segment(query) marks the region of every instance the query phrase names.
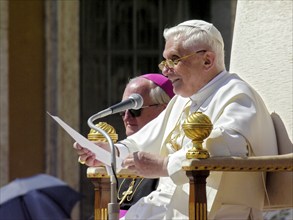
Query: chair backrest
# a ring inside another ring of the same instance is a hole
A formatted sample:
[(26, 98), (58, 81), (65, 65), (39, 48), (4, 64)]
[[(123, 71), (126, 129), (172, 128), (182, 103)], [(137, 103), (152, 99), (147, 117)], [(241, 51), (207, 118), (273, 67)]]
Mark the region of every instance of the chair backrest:
[[(293, 176), (293, 172), (267, 172), (266, 185), (268, 194), (268, 198), (265, 199), (265, 204), (264, 209), (267, 210), (275, 209), (288, 208), (293, 207), (293, 182), (292, 184)], [(276, 113), (272, 113), (271, 115), (274, 125), (277, 139), (278, 149), (279, 155), (291, 153), (293, 152), (293, 145), (289, 137), (283, 122), (279, 115)], [(293, 160), (292, 163), (293, 165)]]

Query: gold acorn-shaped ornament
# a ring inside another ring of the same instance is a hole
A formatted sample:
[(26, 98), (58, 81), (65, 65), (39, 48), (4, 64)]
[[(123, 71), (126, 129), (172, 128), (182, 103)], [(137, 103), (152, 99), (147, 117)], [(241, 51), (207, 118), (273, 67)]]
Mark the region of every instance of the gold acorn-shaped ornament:
[(192, 140), (193, 146), (186, 154), (186, 158), (189, 159), (205, 159), (210, 157), (209, 152), (205, 149), (203, 149), (202, 144), (204, 139), (206, 139), (210, 134), (212, 130), (213, 126), (208, 116), (204, 114), (201, 112), (195, 112), (188, 116), (188, 117), (183, 124), (182, 127), (184, 131), (186, 136)]
[[(114, 127), (110, 125), (105, 122), (99, 122), (99, 123), (95, 125), (100, 128), (106, 132), (107, 133), (108, 133), (114, 144), (115, 143), (118, 141), (118, 135)], [(93, 129), (91, 129), (88, 135), (88, 139), (91, 141), (94, 141), (107, 142), (107, 139), (99, 132)]]

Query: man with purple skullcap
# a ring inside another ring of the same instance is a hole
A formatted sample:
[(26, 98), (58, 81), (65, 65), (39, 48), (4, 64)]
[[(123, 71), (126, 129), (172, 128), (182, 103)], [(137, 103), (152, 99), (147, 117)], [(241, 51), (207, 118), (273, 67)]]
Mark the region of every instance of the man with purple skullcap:
[[(189, 181), (184, 170), (182, 170), (182, 161), (186, 160), (186, 154), (193, 146), (192, 142), (184, 133), (182, 125), (187, 117), (194, 112), (201, 112), (209, 117), (213, 125), (210, 136), (202, 143), (204, 149), (208, 150), (211, 157), (218, 156), (245, 156), (277, 155), (276, 137), (272, 120), (268, 111), (263, 101), (256, 91), (236, 74), (232, 74), (225, 70), (224, 55), (224, 44), (220, 32), (210, 23), (199, 20), (190, 20), (173, 27), (164, 30), (165, 46), (163, 53), (165, 59), (158, 65), (162, 72), (172, 83), (175, 94), (163, 112), (139, 131), (116, 144), (120, 157), (124, 159), (122, 165), (139, 175), (149, 178), (160, 178), (157, 189), (131, 207), (123, 219), (188, 219), (189, 207)], [(211, 172), (207, 180), (207, 199), (208, 219), (239, 219), (243, 220), (254, 219), (262, 219), (262, 209), (264, 201), (265, 189), (264, 178), (262, 172), (238, 172)], [(80, 148), (76, 152), (84, 157), (87, 165), (92, 165), (94, 158), (84, 150)], [(98, 146), (109, 149), (107, 144), (102, 143)]]
[(142, 77), (148, 79), (157, 85), (166, 92), (166, 93), (171, 99), (174, 95), (173, 88), (171, 81), (166, 77), (161, 74), (155, 73), (148, 73), (150, 74), (145, 74), (140, 77)]
[[(136, 110), (132, 109), (120, 113), (124, 124), (126, 136), (129, 136), (137, 132), (149, 122), (158, 116), (165, 108), (174, 95), (172, 83), (167, 77), (159, 73), (150, 73), (142, 75), (130, 79), (123, 93), (122, 101), (127, 99), (132, 94), (136, 93), (142, 96), (144, 103), (142, 108)], [(149, 194), (157, 188), (159, 178), (151, 179), (138, 178), (134, 179), (125, 178), (118, 178), (118, 185), (117, 198), (120, 205), (120, 217), (122, 217), (126, 214), (127, 210), (141, 198)], [(93, 215), (90, 219), (94, 219)], [(124, 195), (127, 193), (126, 198)], [(128, 189), (132, 188), (132, 190)]]
[(166, 77), (161, 74), (157, 73), (150, 73), (148, 74), (141, 75), (129, 80), (129, 82), (126, 87), (123, 94), (122, 101), (127, 99), (131, 94), (136, 93), (140, 94), (144, 100), (143, 107), (137, 110), (131, 109), (126, 111), (122, 113), (127, 136), (131, 135), (139, 130), (146, 124), (150, 121), (158, 116), (165, 108), (170, 100), (174, 96), (173, 87), (171, 81)]
[[(161, 74), (157, 73), (149, 73), (134, 78), (130, 80), (125, 89), (122, 100), (127, 99), (131, 94), (136, 93), (142, 96), (144, 103), (143, 107), (137, 110), (131, 109), (126, 111), (121, 114), (124, 124), (126, 131), (126, 135), (129, 136), (137, 132), (149, 122), (158, 116), (166, 107), (168, 103), (174, 95), (173, 91), (173, 87), (171, 81), (166, 77)], [(124, 216), (127, 210), (134, 204), (142, 197), (146, 196), (150, 193), (156, 189), (158, 183), (158, 179), (118, 179), (118, 201), (120, 204), (120, 217)], [(129, 187), (133, 188), (126, 198), (124, 193), (129, 192)], [(122, 201), (123, 197), (125, 199)]]

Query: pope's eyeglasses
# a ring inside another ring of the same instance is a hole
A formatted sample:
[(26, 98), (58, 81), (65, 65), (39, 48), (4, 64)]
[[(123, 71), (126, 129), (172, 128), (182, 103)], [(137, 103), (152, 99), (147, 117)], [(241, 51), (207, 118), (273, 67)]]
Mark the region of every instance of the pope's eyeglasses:
[[(139, 117), (141, 115), (142, 109), (150, 107), (162, 105), (160, 104), (154, 104), (150, 105), (141, 107), (143, 108), (138, 109), (134, 110), (136, 109), (132, 109), (126, 110), (129, 111), (130, 115), (134, 118)], [(125, 111), (124, 111), (120, 113), (120, 116), (124, 117), (126, 113), (126, 111)]]
[(202, 52), (206, 52), (206, 50), (201, 50), (197, 51), (193, 53), (179, 58), (175, 60), (167, 59), (162, 61), (158, 66), (161, 71), (166, 67), (170, 68), (174, 68), (179, 62), (180, 61), (196, 54)]

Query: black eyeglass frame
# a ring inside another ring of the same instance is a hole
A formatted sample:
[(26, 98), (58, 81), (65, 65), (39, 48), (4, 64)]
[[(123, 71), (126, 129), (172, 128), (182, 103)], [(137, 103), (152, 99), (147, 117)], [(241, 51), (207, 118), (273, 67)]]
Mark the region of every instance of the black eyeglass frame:
[[(139, 109), (130, 109), (126, 110), (129, 111), (130, 115), (134, 118), (142, 116), (141, 115), (141, 113), (144, 108), (152, 107), (161, 105), (163, 104), (150, 104), (152, 105), (143, 106)], [(119, 112), (120, 116), (124, 117), (126, 113), (126, 111), (121, 112), (120, 113)]]

